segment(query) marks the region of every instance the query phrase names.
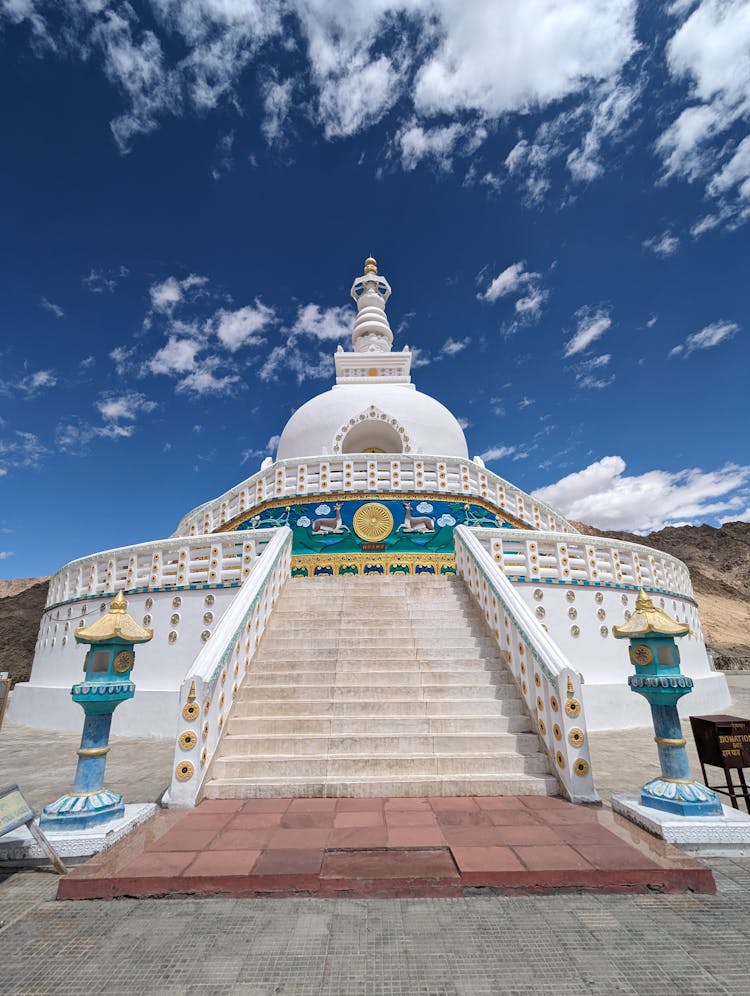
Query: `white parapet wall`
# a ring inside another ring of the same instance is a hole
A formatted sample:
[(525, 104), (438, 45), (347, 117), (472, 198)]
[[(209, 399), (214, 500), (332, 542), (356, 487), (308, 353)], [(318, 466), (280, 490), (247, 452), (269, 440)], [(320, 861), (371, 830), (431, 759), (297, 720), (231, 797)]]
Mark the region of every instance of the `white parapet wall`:
[(71, 562), (53, 576), (39, 632), (30, 682), (17, 684), (10, 698), (8, 719), (42, 729), (80, 731), (83, 712), (70, 698), (70, 686), (80, 679), (86, 648), (75, 643), (75, 629), (90, 623), (107, 608), (117, 591), (124, 590), (132, 616), (155, 631), (153, 640), (137, 648), (133, 676), (136, 686), (135, 698), (121, 705), (114, 713), (112, 733), (171, 738), (175, 729), (179, 688), (189, 668), (209, 640), (243, 583), (251, 576), (276, 529), (161, 540), (103, 552)]
[(612, 628), (626, 620), (633, 613), (638, 592), (642, 587), (673, 617), (690, 625), (690, 635), (678, 641), (683, 672), (694, 680), (694, 692), (680, 701), (679, 708), (683, 716), (723, 711), (730, 705), (730, 697), (724, 674), (713, 670), (706, 651), (695, 598), (686, 566), (676, 558), (642, 545), (579, 534), (497, 529), (472, 530), (477, 540), (522, 597), (538, 622), (583, 677), (583, 698), (591, 731), (651, 725), (648, 702), (628, 689), (627, 679), (632, 670), (624, 642), (613, 639)]
[(368, 453), (344, 455), (338, 454), (279, 461), (263, 469), (217, 498), (191, 511), (179, 523), (175, 536), (210, 533), (231, 526), (236, 519), (249, 517), (253, 509), (270, 500), (293, 498), (299, 501), (308, 496), (375, 492), (444, 494), (454, 500), (480, 498), (532, 528), (557, 530), (576, 534), (577, 530), (559, 512), (501, 478), (476, 461), (451, 457), (420, 454), (376, 455)]

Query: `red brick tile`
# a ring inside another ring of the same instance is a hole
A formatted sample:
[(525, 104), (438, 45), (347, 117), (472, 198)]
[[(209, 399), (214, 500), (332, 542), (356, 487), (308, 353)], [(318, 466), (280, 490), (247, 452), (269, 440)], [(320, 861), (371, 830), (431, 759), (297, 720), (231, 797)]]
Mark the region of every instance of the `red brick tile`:
[(367, 827), (384, 827), (384, 819), (383, 814), (379, 811), (356, 811), (352, 812), (337, 812), (335, 816), (334, 825), (335, 828)]
[(289, 806), (289, 812), (325, 812), (335, 810), (338, 800), (334, 798), (297, 798), (292, 800)]
[(321, 872), (321, 878), (382, 879), (457, 878), (457, 873), (449, 852), (445, 849), (426, 849), (424, 850), (398, 850), (342, 852), (326, 853)]
[(267, 846), (275, 830), (271, 828), (261, 828), (244, 830), (240, 829), (236, 830), (230, 828), (219, 833), (211, 842), (208, 849), (212, 851), (217, 850), (246, 850), (263, 849)]
[(241, 812), (234, 816), (228, 826), (230, 830), (245, 829), (278, 828), (284, 818), (284, 813), (280, 812), (265, 812), (249, 813)]
[(296, 812), (290, 811), (282, 815), (280, 826), (289, 829), (316, 829), (329, 828), (333, 826), (335, 812), (331, 810), (330, 811), (312, 812)]
[(384, 827), (351, 827), (353, 828), (333, 829), (328, 837), (327, 850), (331, 850), (339, 848), (346, 849), (366, 849), (386, 847), (388, 842), (387, 832)]
[(513, 850), (523, 863), (527, 869), (534, 871), (551, 870), (577, 870), (588, 869), (592, 867), (578, 852), (568, 845), (558, 845), (524, 846), (514, 846)]
[(656, 863), (636, 849), (621, 843), (617, 845), (587, 844), (576, 844), (576, 850), (593, 866), (600, 869), (651, 869), (659, 867)]
[(494, 842), (502, 845), (519, 846), (557, 845), (563, 843), (552, 827), (544, 825), (528, 825), (526, 826), (500, 826), (494, 827)]
[(199, 854), (183, 873), (186, 876), (203, 876), (207, 877), (238, 876), (248, 875), (262, 852), (258, 850), (244, 850), (237, 850), (205, 851)]
[(226, 800), (203, 800), (196, 808), (196, 812), (204, 813), (225, 812), (234, 812), (238, 811), (243, 807), (244, 801), (240, 799), (228, 799)]
[(387, 798), (384, 803), (384, 808), (386, 812), (399, 811), (431, 811), (428, 799), (420, 797), (398, 797), (396, 798)]
[(147, 852), (140, 855), (120, 870), (117, 875), (118, 878), (135, 877), (167, 878), (179, 876), (197, 856), (197, 852), (180, 851), (176, 852), (157, 853)]
[(147, 846), (145, 850), (149, 852), (175, 851), (198, 851), (208, 846), (210, 842), (218, 833), (217, 829), (205, 830), (187, 830), (173, 829)]
[(220, 830), (235, 817), (234, 813), (225, 811), (210, 813), (211, 812), (204, 813), (197, 811), (193, 811), (181, 819), (176, 825), (175, 829), (179, 828), (181, 831), (190, 830), (207, 830), (211, 829)]
[(245, 814), (251, 813), (272, 812), (284, 813), (287, 810), (292, 800), (287, 798), (269, 798), (267, 799), (251, 799), (243, 801), (241, 812)]
[(274, 832), (267, 847), (274, 849), (282, 848), (287, 849), (321, 849), (325, 847), (330, 831), (329, 829), (288, 829), (282, 828)]
[(398, 827), (419, 826), (438, 826), (436, 814), (430, 809), (426, 810), (385, 810), (385, 819), (388, 826)]
[(434, 812), (445, 811), (461, 811), (465, 812), (476, 811), (478, 807), (473, 798), (467, 797), (428, 797), (428, 801)]
[(486, 811), (491, 810), (519, 810), (526, 811), (523, 801), (519, 797), (513, 796), (489, 796), (487, 797), (476, 797), (475, 802), (479, 808)]
[(561, 840), (574, 846), (593, 844), (608, 845), (623, 845), (621, 838), (596, 822), (559, 824), (554, 828)]
[(379, 798), (337, 798), (336, 813), (349, 812), (374, 811), (382, 812), (384, 800)]
[(388, 827), (388, 846), (392, 848), (405, 848), (414, 847), (425, 848), (446, 846), (446, 841), (440, 827), (419, 826), (415, 827)]
[(448, 827), (442, 826), (441, 830), (449, 846), (483, 847), (499, 845), (505, 843), (497, 838), (494, 832), (495, 827)]
[(252, 872), (253, 876), (270, 875), (318, 875), (320, 871), (324, 853), (322, 849), (286, 849), (281, 848), (274, 850), (267, 850), (262, 853), (256, 862)]
[(568, 804), (564, 809), (558, 810), (542, 811), (538, 814), (550, 825), (589, 824), (595, 821), (595, 815), (587, 806)]
[(555, 809), (561, 806), (571, 805), (567, 801), (558, 796), (517, 796), (516, 799), (528, 808), (535, 810)]
[(548, 825), (539, 815), (523, 807), (517, 809), (507, 808), (489, 810), (486, 812), (494, 826), (521, 826)]
[(498, 846), (470, 847), (457, 846), (451, 848), (452, 853), (460, 872), (486, 872), (523, 871), (524, 867), (509, 847)]
[(439, 811), (436, 813), (437, 821), (441, 827), (491, 827), (493, 824), (489, 815), (478, 809), (473, 811)]

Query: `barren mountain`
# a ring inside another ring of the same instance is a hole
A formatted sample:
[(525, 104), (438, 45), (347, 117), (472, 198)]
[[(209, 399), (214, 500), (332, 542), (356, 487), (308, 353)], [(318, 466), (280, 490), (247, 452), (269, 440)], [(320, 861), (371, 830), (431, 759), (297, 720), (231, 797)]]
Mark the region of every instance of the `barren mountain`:
[(47, 596), (49, 578), (34, 578), (0, 582), (0, 672), (7, 671), (14, 682), (27, 680), (30, 674), (36, 640)]

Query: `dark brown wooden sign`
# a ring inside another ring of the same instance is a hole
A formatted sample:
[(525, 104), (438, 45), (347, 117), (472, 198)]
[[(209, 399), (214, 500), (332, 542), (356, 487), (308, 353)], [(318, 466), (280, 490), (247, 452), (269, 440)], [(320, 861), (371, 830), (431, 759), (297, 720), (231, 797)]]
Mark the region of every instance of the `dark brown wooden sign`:
[[(726, 786), (708, 786), (715, 790), (729, 795), (733, 806), (737, 808), (736, 794), (742, 795), (750, 813), (750, 797), (742, 768), (750, 767), (750, 720), (730, 715), (719, 714), (704, 716), (691, 716), (690, 720), (705, 784), (709, 785), (705, 769), (706, 765), (723, 768), (726, 779)], [(740, 785), (735, 787), (731, 774), (732, 770), (737, 770)]]

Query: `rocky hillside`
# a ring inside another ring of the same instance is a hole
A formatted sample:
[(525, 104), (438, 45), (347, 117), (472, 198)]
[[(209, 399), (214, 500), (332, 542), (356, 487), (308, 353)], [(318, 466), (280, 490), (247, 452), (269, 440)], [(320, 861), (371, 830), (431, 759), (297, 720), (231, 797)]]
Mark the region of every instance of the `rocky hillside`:
[[(691, 573), (707, 642), (717, 655), (719, 666), (743, 666), (750, 670), (750, 523), (732, 522), (718, 528), (705, 525), (697, 526), (669, 527), (644, 537), (622, 532), (604, 532), (582, 523), (575, 523), (584, 533), (636, 542), (670, 553), (686, 563)], [(28, 680), (38, 629), (47, 594), (48, 578), (29, 578), (0, 582), (0, 671), (9, 671), (13, 680)]]
[[(604, 532), (582, 523), (574, 523), (585, 533), (636, 542), (659, 549), (682, 560), (689, 568), (698, 604), (707, 644), (722, 658), (746, 658), (750, 668), (750, 522), (729, 522), (718, 528), (706, 525), (696, 526), (668, 527), (645, 536), (639, 536), (622, 532)], [(723, 667), (727, 662), (719, 660)]]
[(27, 680), (30, 674), (36, 640), (47, 596), (49, 578), (31, 578), (0, 582), (0, 672), (7, 671), (14, 682)]

